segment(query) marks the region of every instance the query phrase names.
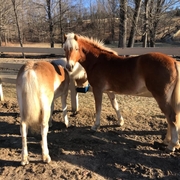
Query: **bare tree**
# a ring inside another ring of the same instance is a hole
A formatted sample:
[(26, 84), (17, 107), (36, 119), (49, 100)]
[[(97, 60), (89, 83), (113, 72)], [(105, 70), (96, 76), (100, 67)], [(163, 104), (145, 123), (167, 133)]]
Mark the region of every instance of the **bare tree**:
[(122, 47), (122, 48), (126, 47), (126, 43), (127, 31), (127, 0), (120, 0), (120, 15), (119, 30), (119, 38), (118, 47)]
[(68, 9), (68, 4), (63, 1), (64, 0), (59, 0), (59, 23), (60, 37), (60, 41), (63, 46), (63, 28), (64, 28), (63, 26), (64, 14), (68, 11), (69, 7)]
[(108, 1), (107, 5), (108, 3), (107, 7), (108, 6), (107, 10), (108, 8), (107, 13), (110, 21), (109, 25), (110, 23), (110, 29), (109, 27), (111, 41), (114, 41), (115, 39), (115, 32), (116, 22), (116, 18), (118, 13), (117, 12), (119, 7), (117, 6), (119, 5), (118, 0), (108, 0)]
[[(17, 28), (18, 32), (18, 36), (19, 42), (21, 47), (23, 47), (22, 35), (21, 32), (19, 22), (17, 11), (17, 6), (19, 5), (15, 3), (18, 1), (14, 0), (11, 0), (12, 2), (14, 12), (16, 21)], [(22, 52), (23, 57), (25, 57), (24, 53)]]
[(47, 6), (47, 11), (48, 19), (49, 29), (50, 41), (50, 45), (52, 49), (54, 46), (54, 34), (53, 29), (54, 29), (52, 17), (51, 12), (51, 0), (46, 0)]
[[(50, 42), (51, 47), (54, 47), (55, 42), (63, 43), (63, 34), (69, 32), (73, 32), (101, 39), (107, 40), (107, 42), (118, 41), (118, 47), (126, 47), (127, 33), (129, 33), (128, 46), (133, 47), (136, 34), (141, 35), (143, 40), (143, 46), (154, 46), (157, 37), (165, 35), (172, 32), (172, 28), (178, 25), (178, 21), (172, 21), (173, 14), (170, 15), (171, 9), (180, 0), (104, 0), (74, 0), (76, 1), (68, 0), (42, 0), (38, 1), (34, 0), (6, 0), (6, 3), (0, 0), (0, 44), (7, 41), (9, 37), (16, 41), (18, 40), (22, 46), (25, 41), (46, 42)], [(167, 29), (167, 23), (169, 27)]]
[(127, 46), (129, 47), (133, 47), (134, 45), (134, 40), (137, 27), (138, 23), (138, 22), (140, 11), (142, 0), (134, 0), (135, 6), (134, 13), (133, 17), (132, 24), (131, 28), (130, 33), (128, 44)]
[(150, 14), (149, 23), (150, 21), (149, 26), (150, 42), (150, 46), (153, 47), (155, 46), (155, 40), (156, 40), (155, 36), (157, 32), (158, 22), (159, 24), (160, 19), (162, 16), (162, 12), (164, 7), (165, 1), (166, 0), (157, 0), (156, 3), (152, 0), (150, 2), (150, 6), (149, 10)]
[(0, 0), (0, 5), (1, 3), (0, 10), (0, 46), (2, 45), (2, 41), (4, 41), (6, 45), (7, 40), (8, 41), (9, 31), (10, 31), (9, 28), (10, 24), (9, 22), (12, 8), (10, 7), (12, 6), (11, 1), (7, 0), (5, 4), (4, 1), (5, 0)]
[(148, 20), (149, 14), (149, 0), (145, 0), (144, 5), (145, 9), (144, 16), (144, 21), (143, 34), (142, 39), (143, 43), (143, 47), (147, 47), (148, 39), (148, 30), (149, 20), (148, 22), (149, 18)]
[(156, 38), (157, 34), (158, 34), (164, 29), (162, 25), (167, 26), (166, 22), (170, 19), (172, 20), (172, 17), (170, 13), (168, 13), (174, 5), (178, 3), (180, 1), (174, 0), (145, 0), (144, 5), (145, 9), (144, 18), (144, 27), (142, 39), (143, 39), (143, 47), (149, 46), (153, 47), (155, 46)]

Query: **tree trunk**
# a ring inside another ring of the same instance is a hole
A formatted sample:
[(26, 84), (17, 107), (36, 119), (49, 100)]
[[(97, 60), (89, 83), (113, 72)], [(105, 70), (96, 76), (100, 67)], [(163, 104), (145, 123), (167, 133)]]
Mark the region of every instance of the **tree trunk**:
[(128, 44), (127, 46), (129, 47), (133, 47), (134, 45), (134, 41), (135, 37), (136, 29), (138, 22), (139, 16), (141, 5), (142, 0), (135, 0), (135, 11), (133, 17), (132, 27), (131, 28), (130, 35), (129, 39)]
[(115, 17), (113, 13), (113, 18), (111, 18), (111, 29), (110, 27), (111, 33), (111, 40), (114, 44), (115, 31), (115, 19), (114, 21)]
[(47, 4), (47, 11), (48, 17), (49, 27), (50, 41), (50, 45), (52, 49), (54, 46), (54, 36), (53, 29), (54, 29), (51, 13), (51, 0), (46, 0)]
[(152, 5), (151, 4), (150, 12), (152, 15), (154, 11), (155, 12), (153, 18), (151, 19), (152, 23), (151, 21), (152, 26), (149, 31), (150, 33), (150, 47), (155, 47), (156, 36), (158, 24), (160, 19), (160, 15), (162, 12), (162, 7), (164, 6), (165, 0), (157, 0), (157, 4), (156, 6), (152, 6), (155, 4), (152, 3), (155, 3), (151, 0)]
[(149, 5), (149, 0), (145, 0), (144, 6), (145, 6), (144, 22), (144, 30), (142, 38), (143, 44), (142, 45), (143, 47), (147, 47), (148, 43), (148, 22), (149, 24), (148, 17), (149, 7), (148, 3)]
[(127, 30), (127, 0), (120, 0), (120, 17), (119, 32), (119, 38), (118, 47), (122, 47), (122, 48), (126, 47), (126, 38), (127, 34), (125, 33), (127, 33), (126, 28)]
[(60, 21), (59, 25), (60, 31), (60, 39), (62, 47), (63, 47), (63, 32), (62, 19), (62, 0), (59, 0), (59, 9), (60, 13), (59, 11), (60, 15)]
[[(16, 1), (15, 0), (11, 0), (12, 2), (14, 12), (16, 21), (16, 24), (18, 32), (18, 36), (19, 42), (21, 47), (23, 47), (23, 45), (21, 33), (19, 24), (17, 12), (16, 7), (16, 2), (15, 4)], [(22, 55), (25, 59), (25, 56), (23, 52), (22, 51)]]

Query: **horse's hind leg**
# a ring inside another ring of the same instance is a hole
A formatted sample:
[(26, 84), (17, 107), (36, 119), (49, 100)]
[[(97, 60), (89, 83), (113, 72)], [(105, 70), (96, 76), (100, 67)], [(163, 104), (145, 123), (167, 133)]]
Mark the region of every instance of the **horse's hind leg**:
[(24, 165), (29, 164), (28, 158), (28, 154), (27, 141), (27, 133), (28, 129), (25, 121), (22, 120), (20, 127), (20, 130), (22, 138), (22, 152), (21, 157), (22, 155), (21, 165)]
[[(171, 117), (169, 121), (168, 119), (168, 127), (166, 136), (163, 142), (164, 142), (164, 144), (168, 145), (167, 148), (167, 149), (171, 151), (175, 151), (176, 147), (177, 148), (179, 149), (180, 147), (179, 142), (179, 138), (178, 131), (179, 129), (175, 122), (176, 120), (173, 123)], [(174, 117), (176, 118), (176, 116)]]
[(121, 126), (125, 123), (124, 122), (123, 118), (120, 113), (119, 107), (114, 93), (112, 92), (107, 92), (107, 94), (111, 102), (112, 106), (115, 110), (117, 115), (118, 121), (118, 125)]
[(167, 149), (174, 152), (175, 148), (179, 147), (178, 130), (179, 130), (178, 126), (177, 122), (178, 124), (178, 117), (175, 112), (174, 110), (170, 104), (171, 103), (165, 102), (167, 101), (160, 99), (162, 100), (156, 99), (158, 103), (160, 108), (165, 115), (167, 119), (168, 123), (167, 133), (165, 139), (164, 138), (164, 143), (168, 145)]
[(61, 98), (62, 107), (63, 115), (63, 119), (66, 126), (67, 127), (71, 126), (70, 125), (67, 114), (67, 106), (66, 102), (68, 93), (68, 91), (62, 95)]
[(48, 125), (51, 112), (51, 107), (44, 107), (46, 106), (45, 104), (43, 109), (42, 112), (42, 117), (41, 132), (42, 140), (41, 144), (42, 150), (42, 156), (43, 162), (45, 162), (49, 163), (51, 160), (50, 155), (49, 157), (49, 152), (47, 140), (47, 136), (49, 127)]
[[(168, 124), (167, 131), (164, 139), (163, 142), (165, 145), (168, 145), (171, 140), (171, 129), (169, 123)], [(166, 119), (167, 119), (167, 118), (166, 117)]]
[(52, 127), (52, 117), (54, 109), (54, 98), (51, 105), (51, 111), (49, 121), (49, 127)]

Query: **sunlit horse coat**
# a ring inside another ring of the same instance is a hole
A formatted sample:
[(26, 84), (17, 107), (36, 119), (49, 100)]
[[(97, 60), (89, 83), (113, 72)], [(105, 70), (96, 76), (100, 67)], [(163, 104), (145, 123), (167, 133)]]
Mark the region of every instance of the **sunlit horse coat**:
[(16, 84), (17, 96), (20, 109), (21, 123), (20, 127), (22, 139), (22, 159), (21, 164), (24, 165), (29, 163), (28, 159), (27, 136), (28, 130), (28, 126), (35, 130), (41, 129), (42, 141), (41, 145), (42, 149), (42, 157), (43, 161), (49, 163), (51, 160), (49, 153), (47, 142), (47, 136), (49, 125), (49, 119), (51, 119), (52, 109), (52, 104), (54, 99), (61, 96), (62, 108), (63, 114), (63, 118), (67, 127), (69, 126), (67, 114), (67, 110), (66, 101), (68, 93), (69, 83), (69, 74), (66, 69), (59, 65), (54, 64), (49, 62), (42, 61), (38, 62), (33, 61), (29, 61), (24, 65), (23, 65), (19, 71)]
[[(138, 56), (125, 58), (117, 55), (117, 53), (109, 48), (105, 47), (102, 42), (72, 33), (65, 35), (64, 49), (68, 63), (67, 68), (71, 71), (77, 61), (83, 66), (86, 71), (89, 83), (92, 87), (95, 100), (96, 110), (96, 121), (92, 129), (95, 130), (100, 126), (100, 118), (102, 98), (102, 93), (107, 91), (121, 94), (138, 95), (145, 96), (150, 95), (155, 98), (160, 108), (167, 118), (168, 124), (168, 129), (164, 143), (168, 145), (168, 149), (173, 151), (177, 148), (179, 148), (179, 136), (178, 132), (180, 128), (180, 65), (176, 60), (162, 53), (151, 53)], [(121, 119), (121, 125), (124, 123)]]

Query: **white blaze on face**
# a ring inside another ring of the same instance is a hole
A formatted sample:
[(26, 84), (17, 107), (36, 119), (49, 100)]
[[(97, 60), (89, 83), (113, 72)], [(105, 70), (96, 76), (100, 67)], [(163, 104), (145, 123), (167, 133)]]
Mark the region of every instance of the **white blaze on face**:
[[(75, 39), (75, 34), (73, 33), (68, 33), (70, 34), (66, 35), (66, 40), (63, 46), (63, 48), (64, 48), (67, 60), (67, 66), (66, 66), (68, 70), (72, 72), (74, 65), (75, 67), (75, 62), (77, 60), (78, 56), (78, 53), (77, 53), (79, 49), (79, 47), (77, 41)], [(72, 60), (76, 60), (74, 61)]]

